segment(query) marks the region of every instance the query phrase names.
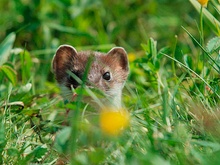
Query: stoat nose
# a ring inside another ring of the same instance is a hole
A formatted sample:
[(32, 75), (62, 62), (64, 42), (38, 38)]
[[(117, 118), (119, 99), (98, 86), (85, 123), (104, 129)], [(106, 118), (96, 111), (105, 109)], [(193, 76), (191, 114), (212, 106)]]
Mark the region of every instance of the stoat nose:
[(101, 84), (100, 80), (97, 76), (93, 75), (89, 75), (88, 77), (87, 86), (91, 86), (95, 87), (100, 88)]
[(92, 84), (94, 84), (95, 80), (94, 76), (90, 75), (89, 74), (87, 83)]
[(87, 80), (87, 84), (90, 85), (94, 85), (95, 83), (95, 77), (93, 75), (89, 75)]
[(91, 83), (97, 84), (95, 83), (99, 82), (99, 80), (98, 76), (97, 76), (93, 74), (89, 75), (88, 76), (88, 81)]
[(91, 75), (90, 76), (89, 74), (88, 79), (90, 82), (93, 78), (93, 76)]

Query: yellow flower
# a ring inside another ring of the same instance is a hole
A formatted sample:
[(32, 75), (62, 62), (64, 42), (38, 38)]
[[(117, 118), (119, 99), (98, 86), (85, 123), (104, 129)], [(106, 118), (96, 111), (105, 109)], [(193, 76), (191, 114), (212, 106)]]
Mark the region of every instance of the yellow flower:
[(100, 125), (102, 132), (108, 135), (115, 136), (119, 135), (129, 124), (129, 116), (128, 112), (124, 109), (123, 108), (119, 109), (115, 109), (107, 107), (108, 108), (103, 108), (100, 114)]
[(204, 7), (206, 7), (208, 3), (209, 0), (198, 0), (199, 3)]
[(129, 52), (128, 57), (129, 62), (133, 62), (136, 58), (136, 57), (134, 53), (130, 53)]

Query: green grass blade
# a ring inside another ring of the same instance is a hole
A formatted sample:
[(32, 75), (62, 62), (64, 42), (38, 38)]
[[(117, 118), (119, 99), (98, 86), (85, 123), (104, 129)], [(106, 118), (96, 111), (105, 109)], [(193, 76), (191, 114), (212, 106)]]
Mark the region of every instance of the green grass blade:
[(11, 50), (16, 37), (15, 33), (10, 33), (1, 44), (0, 47), (0, 66), (1, 66), (7, 61), (10, 54), (10, 52)]
[(4, 74), (13, 85), (15, 85), (17, 81), (17, 78), (15, 70), (10, 67), (11, 66), (4, 65), (0, 67), (0, 72), (1, 70)]
[(207, 83), (209, 82), (207, 82), (199, 75), (194, 71), (187, 66), (182, 63), (174, 58), (169, 56), (169, 55), (162, 53), (163, 55), (171, 59), (172, 60), (173, 60), (182, 66), (187, 69), (194, 74), (206, 84), (216, 95), (220, 100), (220, 95), (214, 91), (214, 89)]
[[(183, 27), (184, 31), (186, 31), (186, 32), (193, 40), (194, 41), (195, 41), (198, 46), (203, 50), (208, 57), (218, 68), (216, 71), (219, 73), (220, 73), (220, 65), (213, 59), (208, 51), (199, 43), (189, 31), (182, 26), (182, 29)], [(215, 68), (213, 65), (212, 67), (215, 69)]]
[[(212, 30), (218, 35), (220, 35), (220, 30), (219, 32), (220, 27), (220, 23), (207, 9), (203, 8), (203, 11), (204, 19), (207, 24), (208, 25), (209, 25)], [(189, 0), (191, 3), (195, 8), (198, 12), (200, 12), (201, 6), (197, 0)]]
[(79, 36), (83, 36), (89, 38), (93, 38), (89, 33), (83, 32), (79, 30), (72, 27), (63, 26), (58, 24), (50, 23), (48, 23), (47, 26), (51, 28), (59, 31), (68, 33), (73, 34)]

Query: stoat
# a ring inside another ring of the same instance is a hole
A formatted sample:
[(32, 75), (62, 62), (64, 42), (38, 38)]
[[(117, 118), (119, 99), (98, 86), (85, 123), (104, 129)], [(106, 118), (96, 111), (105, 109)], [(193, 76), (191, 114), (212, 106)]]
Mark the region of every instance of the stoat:
[[(109, 103), (113, 106), (117, 107), (121, 107), (121, 97), (123, 88), (129, 72), (129, 67), (127, 55), (126, 51), (121, 47), (115, 47), (111, 49), (108, 53), (104, 53), (91, 51), (82, 51), (78, 52), (75, 48), (69, 45), (61, 45), (57, 50), (55, 54), (52, 62), (52, 66), (56, 79), (62, 90), (65, 96), (69, 95), (66, 93), (71, 93), (71, 89), (75, 89), (80, 86), (79, 80), (85, 80), (85, 85), (89, 88), (95, 88), (100, 90), (104, 93), (106, 98), (111, 101), (102, 100), (104, 105)], [(72, 92), (71, 97), (65, 98), (71, 101), (73, 94)]]

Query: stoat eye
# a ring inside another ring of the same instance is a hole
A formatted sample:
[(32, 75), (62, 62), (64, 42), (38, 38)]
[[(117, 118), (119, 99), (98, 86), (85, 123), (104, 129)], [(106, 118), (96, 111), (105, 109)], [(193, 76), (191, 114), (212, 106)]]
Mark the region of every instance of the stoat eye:
[(111, 77), (110, 72), (105, 72), (103, 75), (103, 79), (106, 79), (104, 80), (110, 81)]

